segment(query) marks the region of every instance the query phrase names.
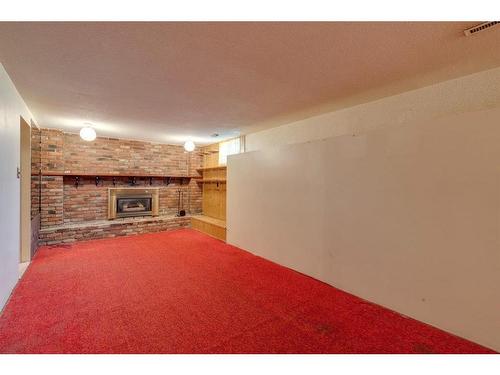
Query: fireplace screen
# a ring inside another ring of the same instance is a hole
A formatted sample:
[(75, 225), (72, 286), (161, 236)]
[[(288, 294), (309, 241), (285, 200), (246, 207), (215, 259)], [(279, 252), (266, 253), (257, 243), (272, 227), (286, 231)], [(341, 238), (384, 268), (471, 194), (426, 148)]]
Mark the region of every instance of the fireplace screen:
[(149, 195), (149, 197), (117, 197), (116, 206), (116, 211), (117, 217), (135, 216), (152, 215), (152, 199)]

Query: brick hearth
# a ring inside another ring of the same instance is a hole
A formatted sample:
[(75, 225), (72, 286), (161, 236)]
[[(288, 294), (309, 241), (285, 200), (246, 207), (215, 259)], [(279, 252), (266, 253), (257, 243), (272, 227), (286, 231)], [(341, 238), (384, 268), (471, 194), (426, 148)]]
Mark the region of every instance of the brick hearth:
[(47, 227), (40, 230), (39, 245), (49, 245), (63, 243), (69, 243), (77, 241), (95, 239), (115, 237), (138, 234), (163, 231), (188, 227), (190, 226), (190, 217), (162, 216), (157, 217), (123, 218), (112, 220), (99, 220), (86, 222), (75, 224), (66, 224)]

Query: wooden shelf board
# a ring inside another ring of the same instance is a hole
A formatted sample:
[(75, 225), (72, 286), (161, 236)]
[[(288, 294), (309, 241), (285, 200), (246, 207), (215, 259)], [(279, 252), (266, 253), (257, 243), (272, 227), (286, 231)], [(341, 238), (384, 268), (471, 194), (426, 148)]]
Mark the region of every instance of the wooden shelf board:
[(196, 183), (197, 182), (202, 183), (226, 183), (227, 180), (225, 179), (197, 179)]
[(195, 220), (199, 220), (216, 226), (223, 228), (226, 228), (226, 222), (223, 220), (204, 215), (192, 215), (191, 218)]
[(223, 170), (227, 168), (227, 166), (219, 166), (215, 167), (205, 167), (196, 169), (198, 172), (202, 173), (203, 171), (218, 170)]
[[(79, 173), (73, 172), (69, 173), (57, 172), (50, 172), (42, 171), (41, 176), (53, 176), (88, 177), (130, 177), (161, 178), (168, 178), (166, 177), (175, 178), (200, 178), (200, 176), (190, 176), (168, 175), (157, 175), (137, 173), (137, 174), (129, 172), (127, 173)], [(38, 172), (37, 174), (33, 174), (38, 177)]]

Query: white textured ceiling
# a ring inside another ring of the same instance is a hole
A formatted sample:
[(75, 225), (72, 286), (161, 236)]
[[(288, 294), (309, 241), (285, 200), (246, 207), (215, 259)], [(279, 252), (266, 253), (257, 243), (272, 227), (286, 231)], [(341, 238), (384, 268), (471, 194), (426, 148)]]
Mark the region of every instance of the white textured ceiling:
[(75, 132), (87, 121), (93, 123), (99, 135), (177, 143), (189, 138), (205, 143), (217, 141), (210, 134), (219, 133), (223, 137), (273, 126), (330, 110), (387, 96), (500, 65), (500, 26), (466, 39), (462, 31), (476, 22), (455, 22), (397, 23), (383, 22), (341, 23), (191, 23), (187, 22), (143, 23), (83, 23), (0, 23), (0, 59), (41, 126), (66, 129)]

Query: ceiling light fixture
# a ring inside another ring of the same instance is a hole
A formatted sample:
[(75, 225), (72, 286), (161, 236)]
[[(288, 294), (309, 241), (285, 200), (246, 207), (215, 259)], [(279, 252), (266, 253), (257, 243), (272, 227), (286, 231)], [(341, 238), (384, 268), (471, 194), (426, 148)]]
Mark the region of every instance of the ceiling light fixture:
[(194, 151), (195, 147), (195, 145), (193, 141), (189, 140), (184, 143), (184, 149), (188, 152)]
[(80, 134), (79, 132), (81, 138), (86, 141), (94, 141), (96, 138), (96, 134), (95, 130), (91, 127), (89, 126), (85, 126), (80, 130)]

